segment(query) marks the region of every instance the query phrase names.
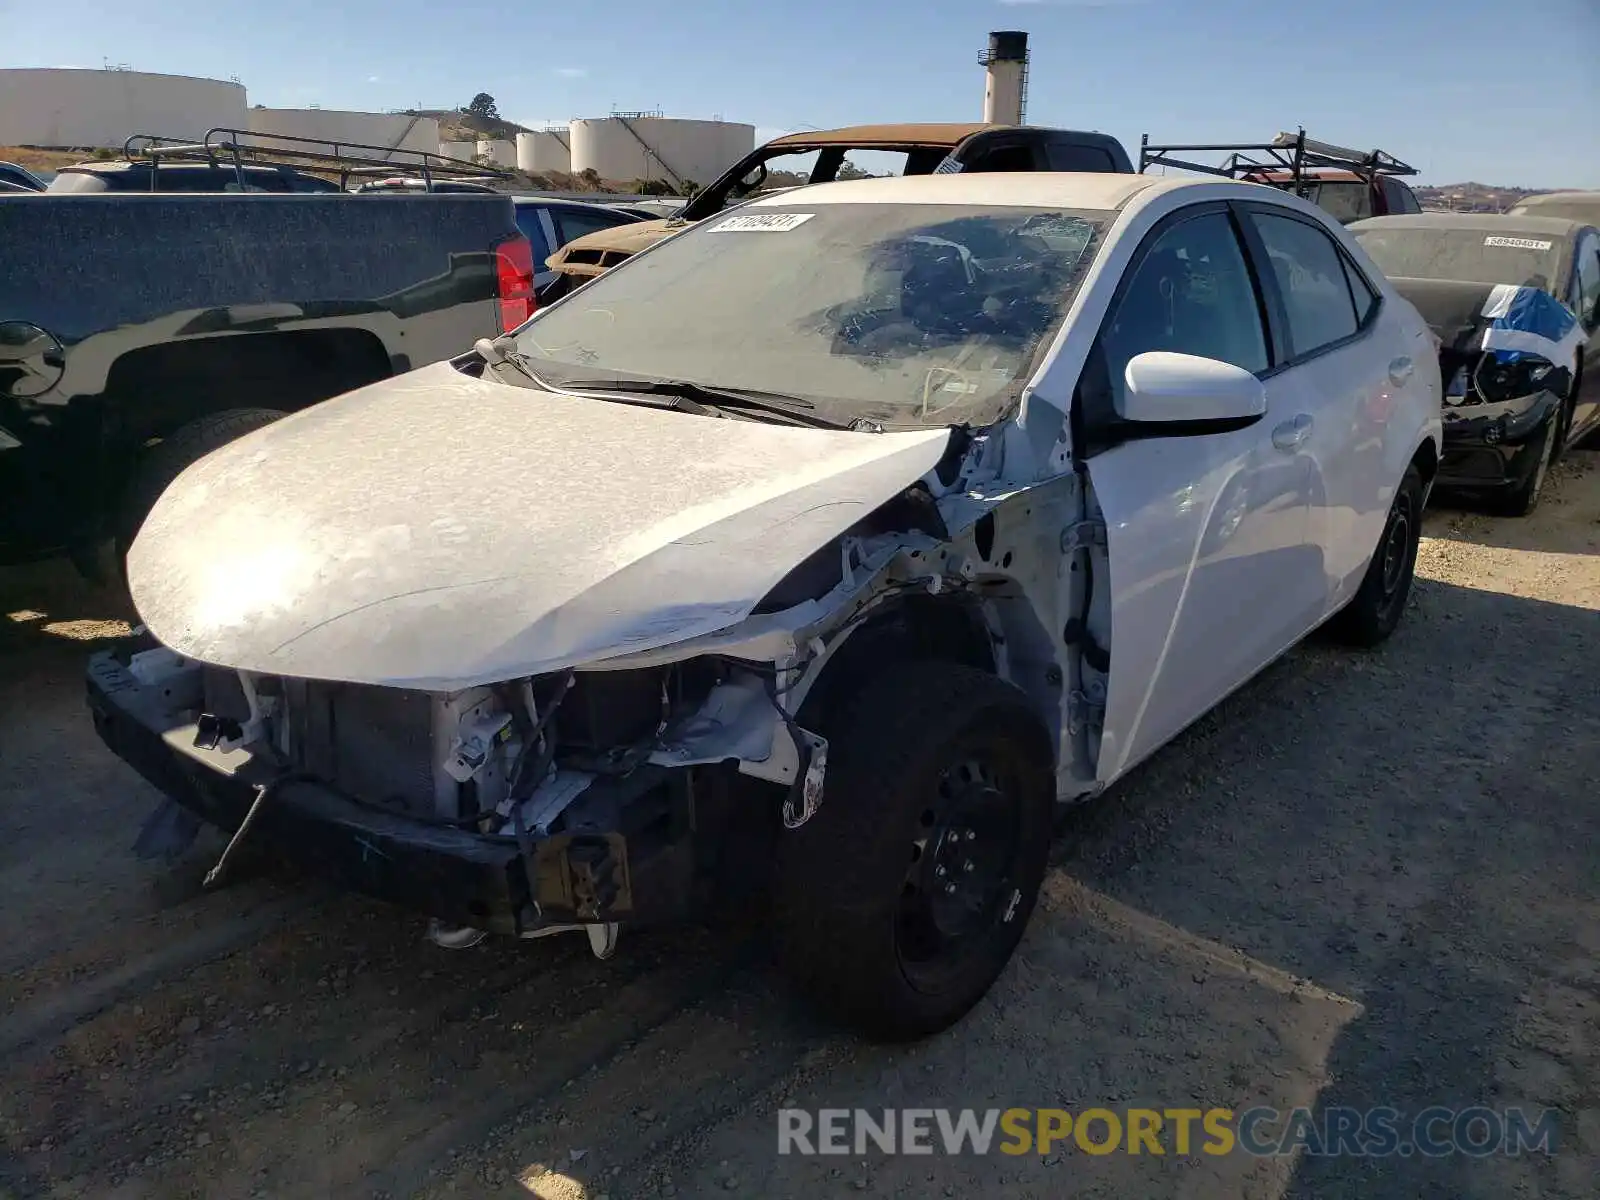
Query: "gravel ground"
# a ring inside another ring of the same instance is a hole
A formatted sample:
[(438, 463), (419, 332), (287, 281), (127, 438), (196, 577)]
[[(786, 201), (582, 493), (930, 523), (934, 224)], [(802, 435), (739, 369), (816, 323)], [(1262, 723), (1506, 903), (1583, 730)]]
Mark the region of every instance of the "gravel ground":
[[(814, 1024), (776, 982), (758, 929), (627, 935), (609, 964), (572, 936), (450, 953), (424, 942), (421, 920), (269, 870), (202, 896), (194, 872), (155, 874), (127, 852), (155, 794), (97, 744), (82, 705), (81, 660), (96, 639), (118, 631), (116, 606), (55, 567), (0, 573), (0, 1091), (0, 1197), (423, 1197), (848, 1196), (1402, 1198), (1593, 1197), (1600, 1171), (1600, 818), (1595, 789), (1600, 723), (1600, 453), (1579, 454), (1558, 470), (1541, 511), (1521, 522), (1438, 508), (1429, 517), (1413, 605), (1399, 635), (1378, 654), (1352, 655), (1312, 638), (1109, 794), (1066, 818), (1043, 902), (1014, 962), (989, 999), (948, 1035), (896, 1052), (861, 1045)], [(779, 1157), (774, 1108), (1227, 1106), (1555, 1107), (1562, 1117), (1556, 1154), (1482, 1159), (1041, 1155)]]

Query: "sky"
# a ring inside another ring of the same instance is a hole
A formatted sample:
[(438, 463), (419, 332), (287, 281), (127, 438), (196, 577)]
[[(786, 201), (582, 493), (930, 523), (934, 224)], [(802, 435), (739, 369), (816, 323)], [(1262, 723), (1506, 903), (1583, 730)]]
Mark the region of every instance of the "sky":
[(1416, 183), (1477, 182), (1539, 188), (1600, 188), (1600, 0), (1048, 0), (830, 0), (742, 5), (706, 0), (614, 0), (542, 4), (439, 0), (119, 0), (115, 3), (0, 1), (0, 66), (101, 66), (107, 61), (137, 70), (241, 79), (253, 105), (374, 110), (463, 106), (480, 90), (492, 94), (502, 115), (529, 126), (604, 115), (614, 108), (753, 123), (761, 140), (791, 130), (878, 121), (982, 119), (983, 72), (977, 61), (992, 29), (1025, 29), (1032, 51), (1027, 122), (1113, 133), (1136, 158), (1142, 133), (1155, 142), (1262, 142), (1303, 125), (1310, 137), (1362, 149), (1381, 148), (1420, 168)]

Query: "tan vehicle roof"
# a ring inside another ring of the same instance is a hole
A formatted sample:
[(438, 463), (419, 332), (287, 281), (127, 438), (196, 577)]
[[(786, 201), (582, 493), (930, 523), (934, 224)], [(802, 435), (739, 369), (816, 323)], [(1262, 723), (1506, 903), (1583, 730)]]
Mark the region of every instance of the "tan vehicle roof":
[(572, 240), (546, 259), (546, 266), (567, 274), (588, 277), (600, 274), (618, 262), (650, 247), (671, 232), (667, 218), (629, 223), (602, 229)]
[(1600, 226), (1600, 191), (1569, 191), (1563, 192), (1538, 194), (1526, 196), (1509, 211), (1511, 215), (1562, 217)]
[(887, 146), (937, 146), (952, 147), (976, 133), (1005, 127), (1000, 124), (979, 123), (929, 123), (865, 125), (827, 130), (804, 131), (782, 136), (765, 144), (770, 147), (784, 147), (832, 144)]
[[(907, 147), (953, 148), (973, 134), (1009, 126), (979, 122), (975, 123), (928, 123), (867, 125), (800, 132), (779, 137), (764, 144), (763, 149), (782, 151), (793, 148), (842, 145), (865, 149)], [(571, 241), (546, 259), (547, 267), (577, 277), (593, 277), (650, 246), (672, 232), (667, 219), (626, 224), (596, 231)]]

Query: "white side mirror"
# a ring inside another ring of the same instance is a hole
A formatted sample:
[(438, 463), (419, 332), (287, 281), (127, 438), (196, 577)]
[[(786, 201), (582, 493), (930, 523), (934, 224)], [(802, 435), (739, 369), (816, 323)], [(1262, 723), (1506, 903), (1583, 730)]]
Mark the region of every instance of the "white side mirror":
[(1237, 366), (1213, 359), (1165, 351), (1140, 353), (1127, 364), (1124, 377), (1125, 386), (1120, 415), (1127, 421), (1142, 423), (1181, 423), (1188, 424), (1218, 422), (1236, 427), (1256, 421), (1267, 412), (1265, 387), (1253, 374)]

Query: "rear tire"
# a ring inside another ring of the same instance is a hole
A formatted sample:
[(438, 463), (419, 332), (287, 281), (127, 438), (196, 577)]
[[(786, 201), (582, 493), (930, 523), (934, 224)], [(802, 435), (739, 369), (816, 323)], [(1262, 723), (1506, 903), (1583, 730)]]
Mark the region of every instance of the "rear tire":
[(181, 427), (151, 450), (137, 468), (115, 519), (115, 550), (119, 569), (124, 573), (127, 552), (148, 514), (167, 487), (188, 467), (211, 452), (247, 433), (276, 421), (287, 414), (278, 410), (249, 408), (228, 410), (207, 415)]
[(986, 994), (1008, 962), (1031, 915), (1046, 870), (1055, 794), (1052, 740), (1020, 691), (985, 672), (944, 662), (916, 661), (891, 665), (820, 731), (831, 739), (822, 806), (804, 826), (782, 832), (777, 865), (777, 919), (782, 961), (797, 987), (823, 1014), (875, 1040), (904, 1041), (928, 1036), (952, 1025)]
[(1420, 472), (1414, 462), (1406, 468), (1369, 567), (1355, 596), (1330, 622), (1330, 631), (1346, 644), (1359, 647), (1374, 647), (1387, 639), (1399, 624), (1410, 593), (1419, 543), (1424, 490)]

